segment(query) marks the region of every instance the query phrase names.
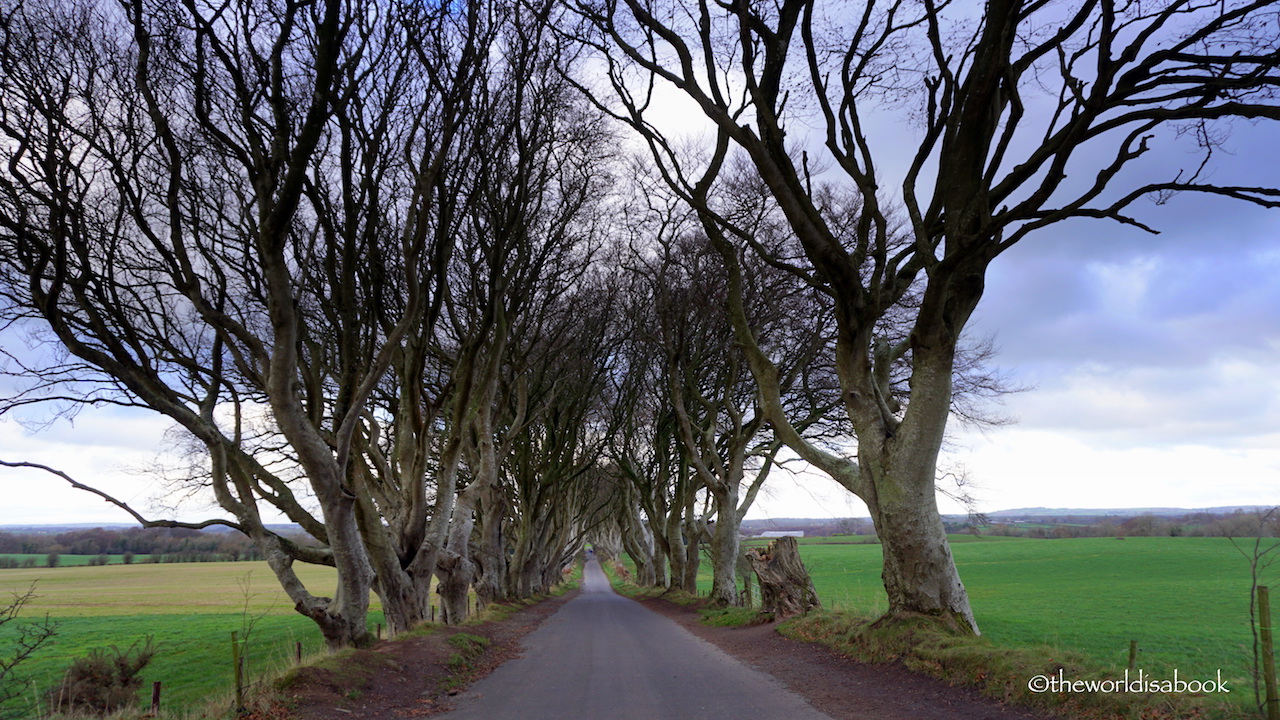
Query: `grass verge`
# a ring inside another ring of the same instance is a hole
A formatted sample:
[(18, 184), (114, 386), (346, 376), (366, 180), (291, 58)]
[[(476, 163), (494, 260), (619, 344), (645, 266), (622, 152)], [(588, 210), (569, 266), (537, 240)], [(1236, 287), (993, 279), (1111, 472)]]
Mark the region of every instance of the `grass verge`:
[(1096, 683), (1123, 680), (1123, 675), (1078, 653), (1066, 652), (1048, 646), (1008, 648), (994, 645), (990, 640), (962, 632), (944, 619), (920, 614), (873, 620), (838, 611), (818, 611), (780, 623), (779, 632), (793, 639), (824, 644), (855, 660), (874, 663), (899, 662), (913, 670), (935, 676), (951, 684), (975, 686), (984, 694), (1002, 702), (1047, 710), (1073, 718), (1165, 720), (1196, 718), (1248, 718), (1241, 708), (1218, 695), (1192, 694), (1105, 692), (1033, 692), (1028, 688), (1033, 678), (1044, 677)]
[(578, 586), (582, 572), (579, 568), (548, 594), (518, 601), (490, 603), (459, 626), (445, 626), (439, 623), (425, 623), (406, 633), (368, 649), (351, 650), (290, 669), (272, 683), (273, 690), (258, 700), (256, 713), (248, 716), (251, 720), (269, 720), (294, 716), (283, 712), (299, 706), (303, 708), (334, 703), (336, 708), (347, 702), (354, 712), (361, 709), (351, 704), (387, 691), (386, 678), (398, 676), (400, 685), (417, 685), (413, 702), (421, 703), (421, 712), (435, 712), (443, 696), (454, 695), (490, 671), (508, 657), (507, 651), (491, 638), (502, 637), (500, 626), (518, 612), (551, 598), (561, 596)]
[(456, 691), (468, 685), (476, 679), (479, 670), (477, 663), (490, 645), (490, 639), (481, 636), (460, 632), (448, 638), (447, 643), (458, 650), (449, 657), (448, 664), (451, 673), (440, 683), (440, 688), (447, 692)]

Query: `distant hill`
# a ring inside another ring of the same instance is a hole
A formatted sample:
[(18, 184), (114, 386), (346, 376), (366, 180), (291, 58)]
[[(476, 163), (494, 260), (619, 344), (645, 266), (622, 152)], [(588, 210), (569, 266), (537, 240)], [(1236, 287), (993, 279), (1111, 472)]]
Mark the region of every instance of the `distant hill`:
[(1203, 513), (1219, 515), (1268, 509), (1270, 506), (1256, 506), (1225, 506), (1206, 508), (1178, 508), (1158, 507), (1136, 508), (1048, 508), (1040, 507), (1003, 510), (986, 513), (987, 517), (994, 519), (1032, 518), (1039, 517), (1132, 517), (1144, 515), (1152, 515), (1164, 517), (1175, 517), (1197, 513)]
[(32, 534), (56, 534), (66, 532), (99, 528), (107, 530), (124, 530), (139, 526), (135, 523), (66, 523), (64, 524), (56, 524), (0, 525), (0, 532)]
[[(1061, 523), (1090, 524), (1104, 520), (1118, 522), (1145, 516), (1173, 519), (1196, 514), (1227, 516), (1239, 512), (1250, 513), (1272, 507), (1255, 505), (1251, 506), (1222, 506), (1206, 508), (1141, 507), (1137, 508), (1049, 508), (1043, 507), (1008, 509), (985, 513), (986, 518), (996, 523)], [(805, 531), (808, 536), (819, 536), (835, 534), (873, 534), (871, 519), (865, 516), (856, 518), (792, 518), (748, 519), (742, 523), (741, 530), (745, 535), (756, 536), (767, 531)], [(965, 515), (946, 515), (942, 518), (950, 526), (966, 526), (971, 519)]]

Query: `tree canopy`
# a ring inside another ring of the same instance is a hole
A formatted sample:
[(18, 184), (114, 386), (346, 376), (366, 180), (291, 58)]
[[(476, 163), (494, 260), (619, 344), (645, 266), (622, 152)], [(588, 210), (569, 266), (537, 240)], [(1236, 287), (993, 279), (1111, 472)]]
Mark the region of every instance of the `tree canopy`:
[[(937, 511), (938, 457), (950, 419), (983, 420), (982, 400), (1005, 390), (989, 366), (990, 346), (965, 335), (995, 258), (1036, 231), (1070, 218), (1100, 218), (1145, 227), (1129, 210), (1139, 198), (1197, 191), (1274, 208), (1280, 189), (1213, 180), (1212, 159), (1231, 120), (1278, 120), (1276, 14), (1272, 0), (1116, 2), (825, 0), (415, 3), (395, 0), (205, 3), (4, 0), (0, 11), (0, 322), (57, 350), (5, 366), (25, 383), (0, 400), (0, 414), (103, 403), (145, 408), (171, 419), (193, 451), (188, 483), (213, 497), (222, 513), (201, 524), (149, 517), (113, 499), (148, 526), (230, 525), (259, 547), (299, 612), (315, 620), (332, 647), (364, 644), (369, 591), (378, 592), (393, 633), (425, 620), (434, 578), (447, 623), (464, 619), (471, 588), (483, 603), (545, 590), (588, 538), (633, 556), (646, 582), (690, 586), (705, 543), (710, 545), (718, 601), (736, 603), (737, 525), (782, 452), (803, 458), (867, 503), (883, 544), (890, 613), (948, 613), (978, 631)], [(1188, 139), (1199, 152), (1179, 174), (1155, 179), (1137, 169), (1159, 146)], [(339, 586), (325, 595), (298, 580), (295, 561), (334, 565)], [(662, 116), (662, 97), (681, 95), (706, 123), (686, 133)], [(272, 532), (263, 517), (281, 513), (310, 535), (306, 543)]]

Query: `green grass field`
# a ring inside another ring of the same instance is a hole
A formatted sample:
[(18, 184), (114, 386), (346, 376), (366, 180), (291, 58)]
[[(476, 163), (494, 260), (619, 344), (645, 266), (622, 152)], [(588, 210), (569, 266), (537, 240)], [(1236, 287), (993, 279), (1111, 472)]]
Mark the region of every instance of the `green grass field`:
[[(802, 546), (809, 545), (879, 545), (876, 536), (866, 535), (835, 535), (833, 536), (816, 536), (797, 538), (797, 543)], [(1016, 537), (1002, 536), (988, 536), (965, 534), (949, 534), (948, 538), (950, 543), (992, 542), (1015, 541), (1025, 539)], [(764, 546), (772, 540), (767, 538), (751, 538), (743, 542), (743, 547)]]
[[(1051, 540), (961, 535), (951, 537), (954, 555), (982, 633), (1000, 647), (1048, 646), (1058, 650), (1075, 651), (1124, 673), (1131, 639), (1139, 642), (1139, 666), (1152, 676), (1167, 677), (1177, 668), (1181, 677), (1212, 677), (1220, 668), (1239, 702), (1253, 700), (1249, 667), (1252, 641), (1248, 620), (1250, 578), (1248, 562), (1227, 538), (1092, 538)], [(859, 543), (856, 537), (804, 538), (799, 547), (824, 606), (874, 618), (888, 609), (881, 580), (882, 558), (880, 545)], [(699, 578), (699, 590), (706, 593), (711, 587), (710, 565), (704, 558)]]
[[(322, 651), (323, 641), (313, 622), (296, 614), (265, 562), (146, 564), (0, 570), (0, 597), (23, 591), (35, 581), (38, 598), (29, 605), (23, 617), (48, 615), (60, 624), (54, 644), (23, 668), (35, 677), (39, 688), (48, 688), (73, 659), (86, 654), (91, 648), (115, 646), (123, 649), (151, 635), (160, 651), (144, 673), (148, 685), (157, 680), (163, 683), (162, 708), (168, 711), (196, 710), (209, 698), (232, 688), (231, 631), (244, 633), (246, 621), (256, 619), (246, 647), (250, 677), (290, 662), (297, 641), (303, 641), (305, 654)], [(297, 572), (316, 594), (329, 594), (335, 578), (333, 569), (300, 565)], [(375, 596), (369, 621), (371, 629), (383, 620)]]
[[(1225, 676), (1244, 682), (1247, 643), (1251, 642), (1248, 622), (1249, 580), (1247, 563), (1226, 538), (1091, 538), (1063, 540), (1023, 540), (955, 544), (953, 552), (981, 629), (994, 643), (1013, 646), (1044, 645), (1077, 651), (1122, 669), (1127, 663), (1130, 639), (1139, 641), (1141, 666), (1153, 672), (1212, 673), (1221, 668)], [(887, 609), (880, 578), (882, 561), (879, 546), (811, 546), (802, 547), (802, 556), (810, 570), (820, 598), (830, 606), (875, 616)]]

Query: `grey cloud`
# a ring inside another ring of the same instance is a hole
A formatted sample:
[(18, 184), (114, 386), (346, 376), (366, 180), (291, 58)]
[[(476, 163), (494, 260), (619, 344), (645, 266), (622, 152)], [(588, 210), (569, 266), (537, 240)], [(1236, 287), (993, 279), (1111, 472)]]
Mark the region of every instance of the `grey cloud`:
[[(1034, 372), (1042, 366), (1056, 372), (1083, 362), (1171, 365), (1198, 364), (1220, 353), (1262, 348), (1280, 339), (1280, 248), (1269, 231), (1280, 227), (1280, 219), (1272, 226), (1245, 227), (1238, 247), (1189, 245), (1184, 238), (1157, 251), (1140, 243), (1125, 254), (1108, 245), (1107, 252), (1093, 254), (1090, 240), (1073, 244), (1058, 238), (1023, 250), (1016, 248), (993, 265), (986, 294), (975, 321), (977, 331), (996, 334), (1002, 351), (1000, 362)], [(1142, 278), (1132, 278), (1134, 288), (1123, 288), (1129, 267), (1142, 268)], [(1132, 302), (1116, 305), (1116, 295), (1132, 294)]]
[(1143, 368), (1112, 372), (1100, 366), (1086, 368), (1010, 400), (1008, 409), (1019, 417), (1021, 428), (1061, 432), (1086, 440), (1090, 445), (1116, 448), (1197, 444), (1226, 448), (1272, 447), (1280, 430), (1280, 358), (1251, 358), (1214, 362), (1197, 369)]

